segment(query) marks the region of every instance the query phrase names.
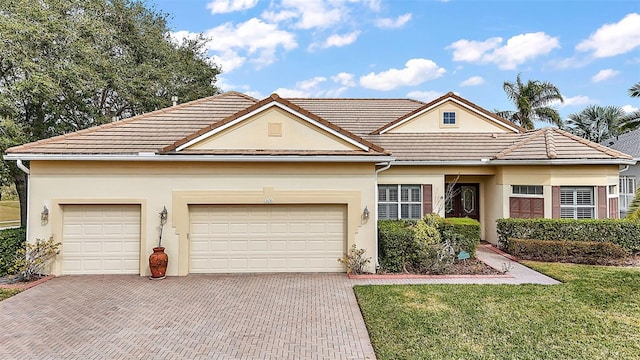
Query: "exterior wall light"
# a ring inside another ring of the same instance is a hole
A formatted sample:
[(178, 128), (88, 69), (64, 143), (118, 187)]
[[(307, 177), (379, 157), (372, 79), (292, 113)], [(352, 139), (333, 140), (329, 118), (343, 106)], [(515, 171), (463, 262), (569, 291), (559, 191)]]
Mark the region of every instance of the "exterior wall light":
[(370, 217), (370, 213), (367, 206), (366, 205), (364, 211), (363, 209), (362, 218), (364, 222), (368, 221)]
[(166, 206), (164, 206), (162, 211), (159, 213), (161, 222), (161, 226), (162, 225), (166, 224), (168, 215), (168, 210), (167, 212)]
[(46, 225), (48, 223), (49, 217), (49, 211), (45, 204), (41, 213), (41, 223), (42, 225)]

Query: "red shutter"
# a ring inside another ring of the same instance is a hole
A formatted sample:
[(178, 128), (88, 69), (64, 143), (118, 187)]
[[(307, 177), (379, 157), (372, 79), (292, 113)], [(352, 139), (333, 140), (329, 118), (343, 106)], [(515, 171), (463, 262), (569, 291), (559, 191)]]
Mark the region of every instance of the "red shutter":
[(599, 186), (597, 187), (598, 191), (598, 204), (597, 202), (598, 209), (598, 213), (597, 217), (598, 219), (602, 219), (607, 218), (607, 190), (606, 186)]
[(514, 197), (510, 197), (510, 218), (520, 218), (520, 212), (521, 214), (520, 207), (520, 203), (519, 198)]
[(544, 216), (544, 198), (536, 198), (532, 199), (532, 218), (543, 218)]
[(616, 196), (615, 198), (610, 198), (609, 201), (609, 218), (611, 218), (615, 219), (619, 218), (619, 200)]
[(560, 196), (560, 187), (558, 186), (552, 186), (552, 218), (557, 219), (561, 217)]
[(432, 184), (424, 184), (422, 185), (423, 205), (423, 216), (424, 216), (433, 212), (432, 197)]

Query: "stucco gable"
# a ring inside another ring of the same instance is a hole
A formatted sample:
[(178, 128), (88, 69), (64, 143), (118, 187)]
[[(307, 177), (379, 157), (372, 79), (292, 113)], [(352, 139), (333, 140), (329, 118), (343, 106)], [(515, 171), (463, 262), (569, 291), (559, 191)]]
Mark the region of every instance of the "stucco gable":
[[(450, 92), (443, 96), (383, 126), (372, 133), (374, 135), (381, 135), (387, 133), (521, 133), (524, 129)], [(456, 123), (452, 125), (442, 124), (443, 112), (455, 112)]]
[(165, 153), (220, 151), (227, 150), (295, 151), (306, 152), (310, 151), (378, 153), (385, 153), (384, 149), (343, 129), (274, 94), (269, 97), (220, 121), (210, 125), (186, 137), (163, 149)]

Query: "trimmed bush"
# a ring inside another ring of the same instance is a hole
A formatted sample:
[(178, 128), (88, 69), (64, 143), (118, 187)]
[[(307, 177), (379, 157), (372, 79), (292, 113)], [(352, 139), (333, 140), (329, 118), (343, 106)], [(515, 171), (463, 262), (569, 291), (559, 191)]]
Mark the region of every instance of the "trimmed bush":
[(550, 262), (567, 262), (584, 264), (605, 265), (614, 264), (618, 263), (628, 255), (628, 252), (620, 246), (609, 242), (575, 241), (549, 240), (515, 239), (509, 239), (509, 246), (507, 250), (511, 254), (523, 259)]
[(414, 237), (414, 232), (405, 221), (394, 220), (378, 220), (378, 241), (379, 263), (382, 271), (389, 272), (403, 272), (405, 264), (410, 256)]
[[(480, 242), (481, 238), (481, 230), (479, 221), (469, 218), (443, 218), (439, 223), (438, 227), (443, 241), (448, 241), (453, 247), (456, 254), (457, 254), (461, 251), (467, 251), (473, 258), (475, 255), (476, 249)], [(457, 234), (460, 236), (452, 236), (447, 234)]]
[(0, 276), (5, 276), (9, 274), (9, 269), (13, 266), (17, 252), (25, 247), (26, 236), (26, 232), (24, 228), (20, 228), (18, 229), (8, 229), (0, 231)]
[(584, 220), (564, 219), (509, 219), (497, 219), (498, 244), (501, 249), (509, 249), (509, 239), (563, 240), (568, 241), (606, 242), (615, 244), (628, 251), (635, 252), (640, 251), (640, 223), (624, 219), (588, 219)]

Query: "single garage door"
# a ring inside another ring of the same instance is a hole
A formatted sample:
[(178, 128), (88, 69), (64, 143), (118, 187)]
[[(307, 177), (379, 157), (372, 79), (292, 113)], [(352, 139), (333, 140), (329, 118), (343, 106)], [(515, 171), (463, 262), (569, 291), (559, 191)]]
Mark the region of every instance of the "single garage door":
[(140, 254), (140, 206), (136, 205), (65, 205), (63, 209), (64, 215), (64, 222), (62, 248), (62, 271), (64, 275), (79, 274), (139, 274)]
[(345, 267), (337, 261), (345, 252), (345, 232), (346, 206), (334, 205), (254, 205), (247, 206), (212, 205), (190, 205), (190, 272), (195, 273), (289, 272), (343, 272)]

